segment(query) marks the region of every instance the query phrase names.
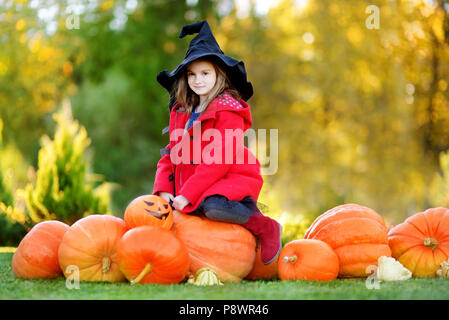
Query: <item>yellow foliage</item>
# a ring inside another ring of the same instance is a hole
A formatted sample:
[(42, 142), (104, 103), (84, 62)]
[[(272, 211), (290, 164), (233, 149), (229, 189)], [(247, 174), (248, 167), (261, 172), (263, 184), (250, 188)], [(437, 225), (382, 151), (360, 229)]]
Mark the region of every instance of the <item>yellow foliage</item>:
[(21, 18), (23, 19), (19, 19), (16, 24), (16, 28), (18, 32), (19, 31), (23, 30), (26, 25), (25, 19)]
[(0, 214), (6, 214), (7, 217), (13, 221), (15, 221), (21, 224), (25, 224), (25, 223), (29, 222), (29, 220), (26, 215), (22, 212), (21, 213), (18, 209), (11, 206), (7, 206), (2, 202), (0, 202)]
[(25, 33), (21, 35), (19, 39), (19, 40), (21, 44), (25, 44), (27, 40), (28, 39), (26, 34)]
[(103, 11), (105, 11), (113, 7), (114, 3), (114, 1), (110, 0), (106, 1), (105, 1), (101, 3), (100, 8)]
[(442, 174), (438, 173), (435, 173), (430, 186), (428, 189), (432, 206), (436, 207), (440, 206), (445, 207), (449, 207), (449, 152), (440, 154), (440, 163), (442, 170)]
[(362, 30), (361, 32), (360, 27), (354, 25), (350, 27), (347, 30), (346, 34), (348, 39), (352, 44), (357, 45), (360, 43), (363, 37)]
[(28, 44), (29, 49), (32, 53), (36, 53), (39, 49), (41, 45), (42, 37), (43, 36), (39, 33), (36, 33), (31, 39)]

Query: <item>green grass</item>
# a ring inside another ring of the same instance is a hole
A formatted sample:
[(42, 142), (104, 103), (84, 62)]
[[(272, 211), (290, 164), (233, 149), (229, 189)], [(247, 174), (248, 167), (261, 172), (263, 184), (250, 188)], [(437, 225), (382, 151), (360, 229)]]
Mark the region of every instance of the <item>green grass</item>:
[(11, 270), (11, 260), (13, 253), (0, 253), (0, 299), (86, 299), (90, 300), (119, 299), (141, 299), (174, 300), (191, 299), (200, 300), (204, 299), (213, 300), (243, 300), (247, 299), (264, 300), (335, 299), (339, 300), (354, 299), (421, 299), (428, 300), (449, 299), (449, 280), (441, 279), (414, 279), (398, 282), (381, 282), (378, 290), (367, 290), (365, 280), (338, 280), (322, 283), (306, 281), (243, 281), (237, 284), (226, 283), (222, 286), (206, 287), (197, 287), (187, 284), (165, 285), (142, 284), (131, 286), (128, 282), (114, 283), (92, 283), (80, 282), (80, 289), (67, 289), (64, 278), (48, 280), (27, 280), (16, 278)]

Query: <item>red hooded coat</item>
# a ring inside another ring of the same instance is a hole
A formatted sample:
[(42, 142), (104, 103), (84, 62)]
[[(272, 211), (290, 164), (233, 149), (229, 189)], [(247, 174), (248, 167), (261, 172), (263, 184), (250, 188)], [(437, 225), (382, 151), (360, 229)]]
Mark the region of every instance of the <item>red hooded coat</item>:
[[(166, 153), (162, 155), (157, 165), (153, 194), (163, 191), (176, 195), (183, 195), (190, 203), (184, 207), (183, 212), (188, 213), (194, 211), (205, 197), (216, 194), (222, 195), (231, 200), (239, 201), (247, 196), (251, 196), (257, 201), (263, 183), (263, 179), (260, 172), (260, 163), (250, 150), (243, 145), (243, 133), (252, 126), (250, 106), (241, 98), (239, 102), (229, 94), (225, 93), (212, 101), (206, 109), (187, 131), (183, 131), (190, 116), (178, 102), (171, 109), (169, 129), (170, 142), (165, 149)], [(216, 159), (212, 164), (211, 159)]]

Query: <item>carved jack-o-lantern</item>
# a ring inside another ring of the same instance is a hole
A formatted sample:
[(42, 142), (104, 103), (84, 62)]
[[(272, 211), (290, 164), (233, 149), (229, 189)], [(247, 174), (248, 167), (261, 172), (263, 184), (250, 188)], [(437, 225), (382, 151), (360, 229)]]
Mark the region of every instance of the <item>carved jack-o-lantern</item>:
[(173, 222), (173, 215), (172, 208), (169, 203), (159, 196), (153, 195), (143, 195), (136, 198), (131, 202), (130, 202), (125, 211), (124, 218), (128, 228), (132, 228), (145, 225), (156, 226), (166, 229), (171, 229)]

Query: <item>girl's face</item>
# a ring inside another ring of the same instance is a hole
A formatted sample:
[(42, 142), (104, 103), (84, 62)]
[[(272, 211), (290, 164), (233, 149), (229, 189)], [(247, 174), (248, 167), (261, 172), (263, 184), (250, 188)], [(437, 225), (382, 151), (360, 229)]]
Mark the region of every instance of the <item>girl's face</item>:
[(216, 74), (215, 69), (212, 63), (207, 61), (193, 61), (187, 68), (187, 76), (188, 84), (192, 91), (201, 96), (206, 96), (209, 92), (214, 86), (216, 82)]

